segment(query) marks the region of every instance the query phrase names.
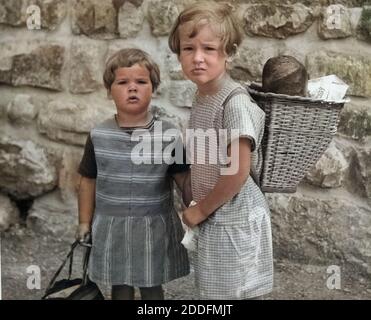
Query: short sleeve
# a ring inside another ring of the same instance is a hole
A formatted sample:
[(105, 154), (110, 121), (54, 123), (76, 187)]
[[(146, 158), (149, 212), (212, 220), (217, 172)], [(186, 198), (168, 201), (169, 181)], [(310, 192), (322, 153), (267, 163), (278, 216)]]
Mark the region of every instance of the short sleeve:
[(171, 164), (168, 168), (168, 174), (173, 175), (177, 173), (185, 172), (189, 170), (190, 166), (190, 165), (184, 162), (185, 163), (180, 164), (176, 163)]
[(94, 150), (94, 146), (92, 142), (90, 134), (89, 134), (85, 145), (84, 152), (82, 159), (79, 166), (78, 173), (85, 177), (93, 179), (96, 179), (97, 175), (97, 168), (95, 154)]
[[(173, 175), (177, 173), (179, 173), (184, 172), (189, 170), (190, 166), (187, 162), (186, 157), (186, 151), (183, 145), (182, 138), (178, 137), (175, 148), (172, 151), (172, 157), (175, 157), (176, 161), (168, 167), (168, 174)], [(178, 156), (176, 156), (176, 152), (182, 150), (182, 159)]]
[(251, 142), (251, 151), (254, 151), (260, 144), (264, 130), (265, 112), (254, 102), (250, 96), (247, 94), (239, 94), (232, 97), (225, 106), (223, 121), (223, 128), (230, 130), (231, 129), (236, 129), (238, 133), (238, 137), (247, 137)]

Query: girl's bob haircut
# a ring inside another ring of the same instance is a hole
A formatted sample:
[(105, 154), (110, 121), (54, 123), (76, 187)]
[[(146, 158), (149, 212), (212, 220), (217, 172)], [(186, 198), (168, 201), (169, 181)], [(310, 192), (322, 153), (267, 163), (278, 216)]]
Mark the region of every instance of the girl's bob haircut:
[(126, 49), (122, 49), (117, 52), (110, 57), (107, 62), (103, 76), (104, 86), (110, 92), (111, 86), (115, 79), (115, 72), (118, 68), (122, 68), (131, 67), (136, 64), (138, 64), (146, 68), (149, 72), (152, 85), (152, 91), (154, 92), (158, 87), (160, 83), (160, 71), (158, 66), (147, 53), (139, 49), (131, 48)]
[(239, 21), (235, 13), (234, 7), (230, 4), (226, 2), (217, 2), (205, 1), (196, 3), (188, 7), (180, 13), (171, 30), (168, 41), (169, 47), (174, 54), (180, 55), (180, 43), (179, 28), (186, 23), (192, 22), (192, 28), (189, 34), (189, 38), (195, 37), (203, 26), (208, 25), (212, 27), (220, 37), (224, 51), (229, 56), (236, 55), (238, 46), (241, 44), (242, 38), (242, 33)]

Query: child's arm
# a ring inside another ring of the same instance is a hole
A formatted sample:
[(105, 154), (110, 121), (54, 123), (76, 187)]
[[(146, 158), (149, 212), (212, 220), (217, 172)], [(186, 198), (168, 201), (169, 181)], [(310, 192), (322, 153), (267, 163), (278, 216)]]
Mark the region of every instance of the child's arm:
[(183, 216), (183, 222), (190, 227), (192, 227), (207, 219), (207, 217), (224, 204), (233, 198), (239, 192), (249, 176), (251, 156), (251, 144), (249, 139), (245, 138), (240, 138), (233, 141), (231, 144), (239, 143), (239, 150), (238, 154), (230, 154), (231, 146), (228, 147), (228, 154), (231, 158), (231, 163), (238, 162), (238, 169), (236, 173), (232, 175), (222, 175), (211, 192), (206, 197), (200, 201), (196, 205), (185, 210)]
[(79, 220), (79, 224), (76, 236), (77, 240), (84, 241), (91, 229), (91, 224), (95, 207), (95, 195), (96, 179), (87, 178), (81, 175), (78, 188), (78, 204)]
[(188, 207), (190, 202), (192, 201), (191, 182), (191, 175), (189, 169), (188, 171), (174, 174), (173, 177), (178, 187), (182, 193), (182, 195), (183, 203)]

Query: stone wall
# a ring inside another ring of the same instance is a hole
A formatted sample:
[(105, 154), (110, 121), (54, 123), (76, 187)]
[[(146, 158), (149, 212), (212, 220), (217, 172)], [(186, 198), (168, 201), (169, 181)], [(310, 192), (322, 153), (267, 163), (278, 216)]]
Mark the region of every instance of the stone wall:
[[(77, 177), (76, 171), (87, 134), (94, 125), (115, 112), (112, 102), (108, 99), (102, 83), (102, 74), (105, 61), (116, 49), (135, 46), (148, 51), (160, 65), (162, 76), (161, 86), (153, 98), (157, 112), (182, 125), (186, 124), (195, 87), (182, 76), (177, 59), (167, 48), (167, 36), (178, 11), (193, 0), (71, 0), (67, 1), (57, 0), (0, 0), (0, 230), (5, 230), (17, 223), (44, 233), (71, 236), (76, 220), (76, 203), (75, 188)], [(231, 76), (242, 81), (260, 81), (263, 64), (269, 57), (279, 54), (292, 54), (305, 64), (312, 78), (335, 73), (348, 84), (351, 102), (347, 103), (341, 115), (338, 134), (327, 151), (301, 184), (296, 194), (278, 194), (268, 195), (271, 206), (276, 257), (330, 265), (352, 265), (357, 271), (371, 273), (371, 4), (361, 0), (267, 1), (235, 1), (245, 33), (239, 54), (231, 64)], [(36, 29), (38, 11), (40, 15), (40, 29)], [(55, 226), (59, 222), (64, 224), (65, 229)]]

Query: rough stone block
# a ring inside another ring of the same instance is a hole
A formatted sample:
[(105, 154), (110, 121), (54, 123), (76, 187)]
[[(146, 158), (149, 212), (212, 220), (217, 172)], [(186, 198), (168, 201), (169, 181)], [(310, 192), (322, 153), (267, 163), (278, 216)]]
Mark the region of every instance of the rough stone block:
[(8, 118), (12, 123), (23, 124), (27, 124), (32, 123), (33, 119), (37, 116), (37, 109), (34, 105), (31, 100), (31, 96), (23, 94), (17, 94), (14, 98), (8, 105), (7, 110)]
[[(40, 111), (38, 118), (38, 126), (39, 132), (47, 135), (50, 139), (75, 145), (81, 146), (85, 145), (87, 134), (96, 124), (104, 120), (104, 116), (96, 108), (91, 105), (79, 104), (72, 102), (55, 100), (50, 102), (49, 104)], [(105, 117), (109, 117), (108, 113)]]
[(36, 11), (30, 10), (32, 5), (39, 7), (40, 21), (40, 26), (42, 29), (53, 30), (59, 26), (65, 17), (67, 12), (67, 5), (66, 1), (60, 0), (50, 0), (46, 1), (40, 0), (15, 0), (11, 1), (7, 0), (0, 0), (0, 23), (12, 26), (18, 27), (20, 26), (25, 27), (28, 19), (32, 18), (30, 14), (36, 15)]
[(91, 0), (74, 0), (72, 8), (72, 31), (76, 34), (84, 34), (90, 37), (101, 39), (113, 39), (117, 37), (117, 11), (113, 3), (109, 1)]
[(300, 3), (296, 3), (292, 5), (284, 5), (278, 4), (274, 6), (267, 4), (254, 4), (247, 6), (244, 16), (245, 23), (244, 28), (247, 34), (281, 39), (285, 39), (290, 36), (306, 31), (312, 24), (314, 20), (312, 9), (309, 8)]
[(125, 2), (123, 6), (120, 7), (118, 15), (118, 31), (121, 38), (132, 38), (136, 36), (142, 29), (144, 20), (144, 13), (142, 7), (138, 7), (133, 4), (129, 2)]
[(321, 157), (314, 167), (310, 170), (306, 176), (306, 180), (310, 182), (313, 185), (323, 188), (334, 188), (341, 187), (346, 176), (349, 164), (340, 150), (337, 149), (334, 143), (331, 143), (329, 147)]
[(168, 0), (149, 0), (148, 7), (147, 18), (150, 24), (151, 29), (154, 36), (164, 36), (168, 35), (175, 20), (182, 9), (182, 7), (178, 5), (178, 7), (174, 1)]
[(362, 141), (366, 138), (371, 136), (371, 101), (369, 105), (358, 105), (351, 103), (347, 103), (344, 108), (340, 114), (340, 118), (338, 126), (338, 131), (343, 134), (356, 140)]
[(307, 55), (306, 60), (306, 66), (311, 78), (321, 77), (326, 75), (335, 74), (350, 86), (349, 87), (347, 94), (366, 97), (371, 97), (371, 59), (366, 55), (351, 55), (338, 52), (318, 50)]
[(27, 85), (29, 86), (45, 88), (58, 91), (62, 91), (63, 87), (61, 82), (62, 70), (64, 62), (64, 48), (58, 45), (44, 45), (39, 47), (35, 50), (28, 54), (21, 54), (13, 56), (13, 59), (11, 73), (11, 84), (15, 86)]
[(357, 29), (359, 37), (360, 38), (367, 41), (367, 42), (371, 42), (371, 3), (370, 3), (366, 6), (364, 6), (362, 12), (358, 27)]
[(80, 39), (73, 42), (71, 48), (71, 54), (70, 59), (71, 63), (70, 72), (70, 93), (86, 93), (93, 92), (99, 89), (103, 89), (103, 82), (102, 78), (103, 70), (103, 56), (106, 50), (106, 45), (92, 41), (82, 40)]
[(348, 37), (352, 35), (352, 29), (350, 13), (347, 8), (342, 5), (333, 5), (326, 7), (322, 8), (321, 13), (320, 19), (318, 22), (318, 32), (319, 36), (323, 39), (330, 39), (343, 38)]
[(53, 189), (57, 184), (57, 178), (56, 171), (47, 154), (44, 148), (29, 140), (15, 140), (9, 136), (4, 136), (0, 138), (0, 189), (10, 194), (18, 199), (25, 199), (35, 197)]
[(10, 226), (18, 222), (19, 222), (20, 218), (19, 211), (15, 204), (12, 203), (9, 198), (5, 196), (0, 194), (0, 232), (2, 232), (8, 230)]
[(358, 203), (351, 198), (342, 196), (328, 195), (327, 199), (313, 194), (307, 194), (304, 190), (291, 195), (273, 194), (268, 196), (271, 209), (273, 235), (277, 258), (283, 257), (302, 262), (325, 263), (330, 260), (335, 264), (347, 262), (356, 266), (364, 272), (371, 272), (369, 267), (371, 260), (369, 236), (370, 238), (371, 211), (369, 207)]

